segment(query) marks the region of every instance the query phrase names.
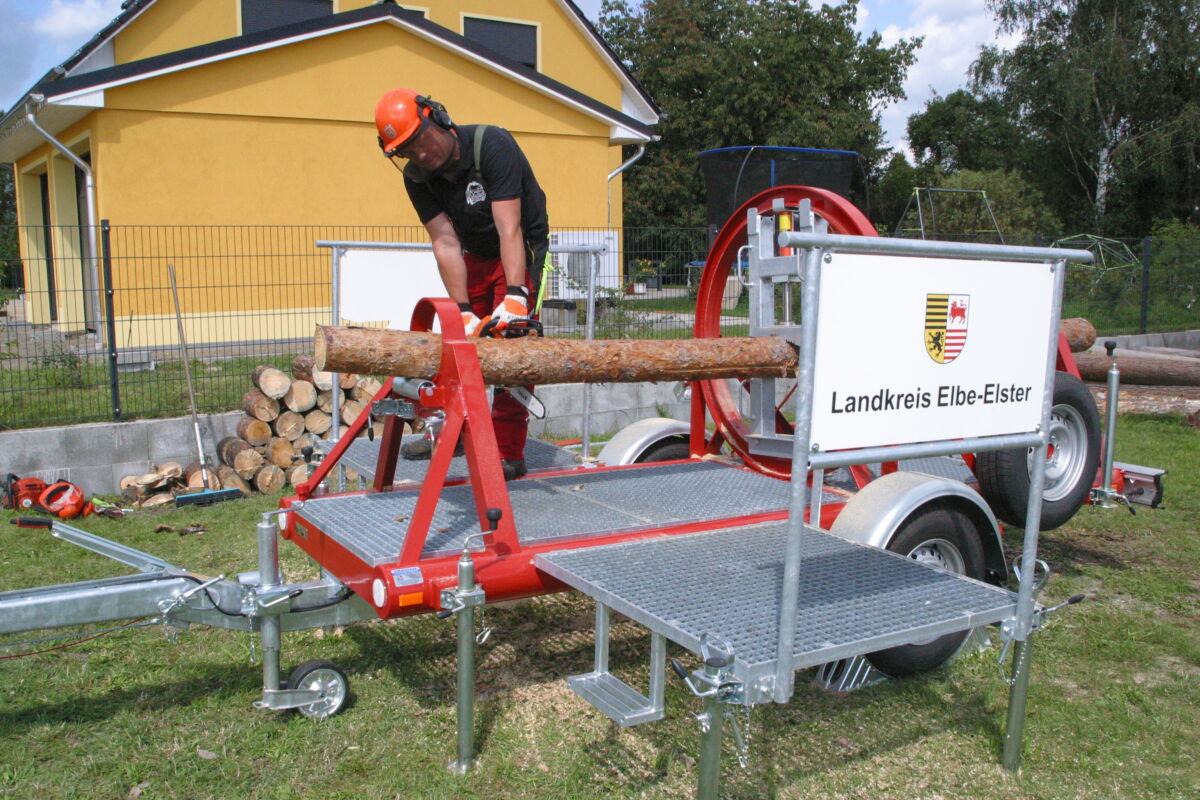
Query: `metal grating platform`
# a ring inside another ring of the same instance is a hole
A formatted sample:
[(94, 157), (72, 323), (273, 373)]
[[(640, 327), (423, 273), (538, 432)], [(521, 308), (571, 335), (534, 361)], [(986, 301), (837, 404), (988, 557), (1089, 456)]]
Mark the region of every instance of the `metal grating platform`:
[[(783, 510), (789, 506), (790, 484), (723, 464), (697, 461), (677, 464), (657, 464), (614, 470), (591, 470), (544, 478), (530, 477), (508, 484), (519, 540), (525, 544), (585, 539), (628, 530), (652, 528)], [(311, 499), (296, 514), (324, 532), (370, 565), (394, 562), (403, 547), (408, 522), (418, 498), (418, 489)], [(471, 486), (464, 484), (443, 489), (423, 555), (429, 557), (460, 551), (466, 536), (480, 531)], [(837, 502), (845, 497), (826, 491), (825, 502)]]
[[(531, 438), (526, 440), (525, 459), (529, 470), (549, 469), (553, 468), (560, 469), (576, 467), (578, 463), (573, 452), (538, 439)], [(381, 439), (357, 438), (347, 449), (339, 463), (347, 468), (357, 472), (366, 483), (373, 482), (381, 445)], [(423, 480), (429, 465), (429, 460), (407, 460), (401, 457), (396, 460), (395, 483), (410, 482), (419, 483)], [(452, 458), (446, 480), (459, 480), (465, 478), (469, 472), (465, 455)], [(327, 455), (335, 444), (331, 441), (320, 441), (317, 446)], [(420, 439), (423, 435), (408, 435), (403, 437), (404, 442)]]
[[(737, 675), (749, 684), (774, 673), (787, 523), (781, 522), (536, 555), (534, 565), (631, 619), (697, 653), (702, 634), (715, 635), (734, 646)], [(807, 527), (802, 530), (802, 558), (794, 667), (800, 669), (1004, 620), (1015, 615), (1015, 594)]]

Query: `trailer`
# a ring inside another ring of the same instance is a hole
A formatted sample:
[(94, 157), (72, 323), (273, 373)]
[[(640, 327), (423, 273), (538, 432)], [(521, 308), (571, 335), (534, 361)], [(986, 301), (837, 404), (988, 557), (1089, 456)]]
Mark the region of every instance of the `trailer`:
[[(786, 340), (795, 362), (793, 378), (691, 377), (692, 415), (687, 427), (652, 423), (619, 435), (609, 464), (580, 464), (557, 448), (531, 441), (526, 478), (503, 481), (478, 344), (465, 337), (456, 305), (447, 299), (423, 299), (414, 313), (412, 331), (429, 332), (439, 320), (438, 361), (430, 375), (391, 377), (303, 484), (258, 524), (258, 570), (232, 578), (201, 576), (55, 521), (26, 522), (137, 568), (137, 577), (0, 593), (0, 633), (151, 615), (169, 624), (199, 623), (256, 631), (263, 642), (263, 695), (256, 707), (324, 718), (342, 711), (350, 694), (346, 672), (330, 662), (306, 662), (281, 680), (281, 633), (308, 627), (432, 613), (457, 619), (457, 772), (466, 774), (476, 762), (473, 719), (476, 612), (486, 604), (573, 589), (596, 601), (594, 661), (591, 671), (567, 678), (572, 690), (622, 726), (662, 719), (668, 667), (703, 701), (697, 797), (716, 797), (725, 720), (741, 738), (732, 711), (792, 698), (797, 670), (818, 666), (825, 685), (847, 690), (882, 675), (898, 677), (925, 672), (949, 660), (977, 629), (995, 625), (1013, 657), (1003, 764), (1014, 771), (1020, 763), (1032, 639), (1049, 612), (1036, 598), (1050, 571), (1036, 551), (1044, 520), (1082, 502), (1157, 504), (1162, 491), (1159, 471), (1112, 463), (1111, 433), (1101, 468), (1099, 416), (1069, 389), (1073, 362), (1057, 331), (1065, 265), (1091, 259), (1085, 251), (879, 239), (856, 208), (832, 192), (784, 186), (750, 198), (717, 236), (698, 298), (696, 340), (719, 338), (721, 292), (732, 269), (751, 290), (750, 336)], [(648, 628), (651, 643), (645, 688), (631, 687), (608, 670), (608, 634), (613, 610)], [(283, 584), (278, 564), (279, 537), (299, 547), (323, 568), (319, 581)], [(399, 459), (405, 422), (419, 416), (439, 433), (429, 463)], [(1001, 519), (1025, 527), (1014, 593), (999, 532)], [(330, 490), (338, 467), (353, 467), (369, 485), (353, 491)], [(669, 641), (702, 658), (693, 672), (665, 657)], [(385, 423), (377, 440), (356, 438), (374, 419)], [(339, 370), (338, 353), (326, 353), (323, 368)]]

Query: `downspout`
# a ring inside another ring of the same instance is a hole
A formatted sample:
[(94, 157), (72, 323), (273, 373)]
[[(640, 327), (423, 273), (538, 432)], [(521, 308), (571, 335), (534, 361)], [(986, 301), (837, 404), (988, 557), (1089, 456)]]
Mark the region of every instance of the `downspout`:
[(607, 180), (607, 204), (606, 227), (611, 227), (611, 181), (641, 158), (645, 151), (645, 144), (641, 144), (633, 156), (608, 175)]
[[(85, 175), (85, 188), (89, 237), (91, 291), (85, 294), (85, 327), (89, 318), (94, 321), (99, 328), (103, 321), (100, 314), (98, 257), (96, 235), (97, 230), (95, 188), (92, 168), (39, 125), (34, 116), (34, 106), (44, 106), (45, 98), (40, 94), (31, 94), (26, 104), (25, 121), (49, 143), (71, 161)], [(50, 220), (43, 220), (43, 224), (50, 225)], [(103, 341), (103, 335), (97, 341)]]

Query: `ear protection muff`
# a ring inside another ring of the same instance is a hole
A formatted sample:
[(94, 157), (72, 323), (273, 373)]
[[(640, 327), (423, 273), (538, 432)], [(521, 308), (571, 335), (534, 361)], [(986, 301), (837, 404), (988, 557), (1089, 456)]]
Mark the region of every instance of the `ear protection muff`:
[(453, 127), (453, 123), (448, 113), (442, 104), (424, 96), (419, 95), (414, 98), (419, 108), (428, 110), (427, 117), (429, 119), (441, 128), (448, 130)]

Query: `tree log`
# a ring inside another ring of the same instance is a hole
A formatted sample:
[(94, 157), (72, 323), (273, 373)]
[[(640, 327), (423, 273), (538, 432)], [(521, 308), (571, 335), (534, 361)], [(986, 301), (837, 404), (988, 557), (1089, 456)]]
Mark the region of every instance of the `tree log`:
[(292, 381), (290, 387), (283, 397), (283, 403), (289, 410), (301, 414), (310, 410), (316, 405), (317, 391), (312, 382), (301, 380)]
[(294, 487), (304, 482), (308, 476), (308, 464), (301, 463), (284, 470), (286, 480), (287, 484)]
[(261, 492), (265, 494), (272, 494), (281, 491), (286, 481), (283, 470), (273, 464), (264, 464), (253, 477), (253, 485)]
[(293, 462), (293, 452), (291, 441), (285, 438), (277, 437), (271, 440), (268, 446), (268, 460), (272, 463), (281, 468), (286, 468), (291, 466)]
[[(205, 489), (204, 473), (198, 460), (187, 465), (183, 470), (184, 482), (188, 490)], [(208, 489), (213, 490), (221, 489), (221, 486), (218, 475), (214, 469), (208, 468)]]
[(263, 456), (252, 446), (246, 442), (235, 437), (227, 437), (218, 444), (218, 455), (223, 463), (233, 468), (239, 475), (248, 480), (256, 473), (263, 463)]
[(279, 369), (270, 365), (258, 365), (252, 373), (252, 380), (255, 386), (266, 396), (277, 400), (283, 398), (291, 386), (291, 379)]
[[(318, 393), (316, 408), (330, 415), (333, 409), (333, 390), (323, 390)], [(342, 392), (339, 388), (338, 393)]]
[(1066, 336), (1070, 350), (1074, 353), (1084, 352), (1094, 345), (1097, 336), (1095, 328), (1086, 318), (1068, 318), (1060, 321), (1060, 329)]
[[(791, 345), (779, 337), (660, 340), (599, 340), (548, 339), (532, 336), (513, 340), (484, 339), (472, 342), (477, 349), (485, 383), (495, 385), (554, 384), (586, 381), (603, 383), (792, 376), (798, 359)], [(313, 343), (317, 366), (338, 371), (432, 379), (438, 372), (441, 355), (441, 336), (432, 333), (328, 326), (319, 326)]]
[(300, 414), (290, 410), (281, 413), (274, 423), (274, 428), (277, 435), (290, 441), (294, 440), (304, 433), (305, 429), (305, 422), (304, 417)]
[(347, 400), (341, 407), (340, 413), (342, 422), (347, 425), (352, 424), (362, 413), (365, 407), (364, 403), (354, 400)]
[(272, 433), (271, 426), (266, 422), (251, 416), (247, 416), (239, 420), (236, 427), (237, 436), (253, 445), (260, 445), (270, 440)]
[(370, 403), (382, 387), (382, 382), (373, 377), (365, 376), (360, 376), (354, 387), (347, 392), (347, 401), (353, 400), (363, 404)]
[(292, 364), (292, 375), (295, 380), (302, 380), (310, 382), (320, 391), (329, 391), (333, 385), (333, 374), (329, 372), (315, 369), (314, 358), (310, 355), (304, 354), (294, 357)]
[(251, 487), (232, 467), (225, 465), (220, 465), (217, 469), (217, 474), (221, 484), (222, 488), (236, 488), (240, 490), (245, 497), (251, 494)]
[(359, 379), (359, 376), (353, 373), (338, 373), (338, 384), (341, 389), (345, 391), (352, 390), (356, 385)]
[(278, 400), (270, 398), (260, 391), (255, 390), (244, 395), (242, 402), (242, 408), (247, 415), (265, 422), (271, 422), (279, 416), (280, 408)]
[[(1117, 351), (1116, 358), (1122, 384), (1165, 386), (1200, 386), (1200, 360), (1186, 357), (1140, 354), (1133, 351)], [(1105, 353), (1094, 351), (1076, 354), (1075, 359), (1081, 375), (1085, 381), (1105, 381), (1111, 361)]]
[(306, 431), (310, 433), (318, 436), (328, 431), (332, 424), (332, 416), (324, 411), (314, 410), (307, 413), (304, 418)]

